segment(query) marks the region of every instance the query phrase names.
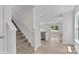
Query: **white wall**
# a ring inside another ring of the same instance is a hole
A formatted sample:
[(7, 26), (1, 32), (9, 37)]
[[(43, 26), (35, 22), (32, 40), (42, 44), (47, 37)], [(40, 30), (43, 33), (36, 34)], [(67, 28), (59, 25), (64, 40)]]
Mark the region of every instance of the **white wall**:
[(32, 32), (33, 28), (33, 6), (29, 5), (31, 6), (27, 5), (22, 5), (18, 6), (19, 5), (13, 7), (13, 8), (19, 15), (22, 19), (23, 20), (18, 19), (21, 23), (22, 21), (24, 25), (25, 24)]
[[(40, 24), (40, 29), (44, 29), (42, 30), (48, 32), (46, 31), (50, 31), (50, 26), (53, 25), (58, 25), (59, 29), (59, 32), (57, 33), (63, 34), (63, 31), (62, 22), (58, 22), (60, 23), (57, 22), (55, 23), (49, 23), (41, 25)], [(53, 22), (53, 21), (52, 20), (52, 22)]]
[(3, 6), (0, 5), (0, 37), (3, 36)]
[[(12, 42), (11, 39), (9, 39), (11, 40), (7, 39), (8, 32), (6, 35), (6, 23), (7, 21), (11, 21), (11, 18), (12, 14), (11, 16), (12, 12), (12, 8), (11, 10), (12, 6), (8, 5), (9, 6), (4, 5), (6, 6), (1, 5), (0, 7), (2, 7), (2, 9), (0, 9), (1, 13), (0, 12), (1, 15), (0, 16), (3, 18), (1, 19), (0, 20), (2, 20), (1, 24), (4, 24), (2, 26), (3, 30), (2, 28), (0, 31), (2, 30), (3, 34), (2, 33), (3, 38), (0, 38), (0, 53), (8, 53), (8, 49), (7, 51), (8, 47), (8, 46), (11, 47), (13, 46), (9, 46), (8, 44)], [(2, 10), (2, 11), (1, 12), (1, 10)], [(9, 40), (9, 41), (8, 42), (8, 40)]]
[(74, 37), (73, 32), (74, 34), (73, 29), (74, 29), (73, 26), (74, 23), (73, 22), (74, 18), (73, 20), (73, 12), (66, 12), (68, 13), (64, 13), (63, 16), (63, 42), (64, 44), (68, 44), (73, 45), (73, 43), (74, 39), (73, 41), (74, 38), (73, 35)]
[[(0, 14), (1, 17), (0, 17), (1, 18), (0, 21), (2, 22), (0, 24), (3, 24), (1, 25), (2, 26), (0, 31), (0, 33), (3, 38), (0, 38), (0, 53), (6, 53), (7, 51), (6, 51), (6, 48), (9, 48), (7, 47), (8, 46), (7, 43), (9, 43), (9, 42), (6, 42), (7, 39), (6, 39), (6, 21), (10, 21), (11, 20), (11, 6), (0, 6), (1, 7), (0, 10), (2, 12)], [(1, 9), (1, 8), (3, 8)], [(2, 20), (2, 21), (1, 20)]]
[(34, 38), (33, 25), (33, 6), (31, 6), (27, 5), (29, 6), (25, 5), (26, 6), (20, 5), (22, 6), (14, 6), (13, 9), (13, 13), (12, 17), (13, 19), (16, 23), (20, 29), (24, 34), (28, 40), (32, 45), (34, 48)]
[[(13, 38), (9, 36), (11, 35), (11, 33), (10, 30), (9, 31), (7, 26), (7, 21), (11, 21), (11, 17), (12, 17), (12, 6), (9, 5), (8, 6), (5, 5), (4, 7), (4, 51), (5, 53), (11, 53), (12, 52), (13, 46), (14, 45), (14, 47), (16, 47), (16, 42), (13, 42), (13, 40), (9, 38)], [(16, 38), (14, 37), (15, 39), (14, 40), (16, 40)], [(10, 32), (10, 34), (9, 33)], [(12, 43), (14, 43), (12, 44)], [(8, 31), (7, 30), (8, 30)], [(16, 49), (16, 48), (15, 48)]]
[(3, 36), (4, 38), (3, 27), (3, 7), (4, 6), (0, 5), (0, 53), (3, 53), (3, 43), (4, 39)]

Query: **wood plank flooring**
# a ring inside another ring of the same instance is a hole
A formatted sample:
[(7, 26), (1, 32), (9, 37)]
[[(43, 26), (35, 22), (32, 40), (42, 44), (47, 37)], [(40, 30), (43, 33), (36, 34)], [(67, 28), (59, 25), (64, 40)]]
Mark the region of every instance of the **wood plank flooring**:
[(53, 36), (46, 41), (42, 40), (41, 43), (42, 43), (41, 47), (38, 48), (36, 52), (35, 52), (31, 46), (30, 46), (26, 40), (23, 39), (25, 38), (22, 38), (20, 39), (24, 41), (17, 42), (17, 53), (20, 54), (76, 54), (76, 52), (74, 46), (71, 46), (72, 52), (68, 52), (68, 45), (66, 45), (62, 44), (62, 35), (58, 35), (60, 36)]

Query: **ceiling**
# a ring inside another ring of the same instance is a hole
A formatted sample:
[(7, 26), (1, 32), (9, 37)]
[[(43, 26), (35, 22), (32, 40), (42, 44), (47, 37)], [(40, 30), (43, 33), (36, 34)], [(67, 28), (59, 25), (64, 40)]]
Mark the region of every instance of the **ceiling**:
[[(33, 7), (38, 7), (38, 11), (40, 12), (40, 16), (46, 18), (46, 17), (50, 18), (54, 17), (52, 18), (57, 17), (61, 17), (63, 13), (71, 11), (73, 11), (73, 10), (75, 6), (76, 5), (36, 5)], [(23, 14), (27, 13), (27, 10), (28, 12), (30, 8), (31, 10), (33, 6), (29, 5), (22, 5), (18, 6), (19, 5), (13, 7), (18, 10)]]
[(62, 18), (62, 14), (68, 12), (73, 11), (75, 6), (76, 5), (34, 5), (36, 6), (28, 5), (20, 5), (18, 6), (18, 5), (13, 7), (17, 10), (18, 10), (23, 17), (23, 18), (26, 17), (27, 14), (29, 14), (28, 11), (32, 10), (33, 7), (37, 7), (38, 10), (40, 14), (40, 22), (49, 22), (56, 21), (60, 20), (60, 22)]
[(73, 11), (73, 10), (75, 6), (73, 5), (40, 5), (42, 6), (38, 6), (40, 11), (40, 13), (42, 13), (46, 15), (53, 15), (53, 16), (61, 14), (66, 12)]
[(75, 6), (76, 5), (38, 5), (37, 8), (38, 6), (38, 10), (40, 14), (40, 18), (42, 22), (43, 19), (45, 22), (46, 18), (47, 20), (51, 20), (57, 18), (61, 18), (63, 14), (64, 13), (69, 12), (74, 10)]

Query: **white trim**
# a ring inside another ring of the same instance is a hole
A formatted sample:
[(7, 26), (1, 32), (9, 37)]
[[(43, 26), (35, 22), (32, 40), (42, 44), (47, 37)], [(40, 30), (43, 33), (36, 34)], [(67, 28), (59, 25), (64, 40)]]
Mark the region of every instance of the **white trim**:
[(75, 41), (78, 45), (79, 44), (79, 40), (75, 39)]
[(68, 46), (68, 52), (72, 53), (72, 49), (71, 46)]
[[(9, 43), (9, 45), (8, 45), (9, 47), (7, 47), (9, 49), (8, 53), (11, 53), (11, 54), (16, 54), (16, 30), (17, 30), (16, 27), (14, 25), (10, 20), (6, 22), (6, 31), (7, 31), (7, 34), (6, 35), (7, 35), (6, 39), (8, 39), (10, 41), (6, 43)], [(11, 45), (10, 44), (11, 44)], [(11, 48), (11, 49), (10, 49)]]
[(16, 28), (11, 21), (7, 21), (7, 23), (9, 26), (11, 30), (16, 31), (18, 30)]
[(79, 11), (78, 10), (75, 16), (79, 15)]
[(38, 51), (37, 50), (37, 48), (34, 48), (34, 52)]
[[(79, 44), (78, 35), (78, 27), (79, 29), (78, 24), (78, 20), (76, 20), (76, 18), (79, 14), (79, 11), (78, 11), (75, 16), (75, 41), (78, 45)], [(77, 22), (77, 23), (76, 24), (76, 22)]]
[(0, 52), (0, 54), (8, 54), (8, 52)]

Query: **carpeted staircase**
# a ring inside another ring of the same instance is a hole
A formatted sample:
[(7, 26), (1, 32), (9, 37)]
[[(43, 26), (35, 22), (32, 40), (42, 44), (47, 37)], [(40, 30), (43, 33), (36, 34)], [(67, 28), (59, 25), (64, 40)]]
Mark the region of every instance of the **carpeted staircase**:
[(22, 32), (13, 20), (12, 21), (13, 23), (17, 29), (16, 36), (16, 44), (17, 52), (18, 54), (22, 54), (26, 53), (24, 54), (31, 53), (32, 53), (33, 49), (31, 46), (32, 45), (28, 42), (28, 38), (27, 40), (26, 38)]

